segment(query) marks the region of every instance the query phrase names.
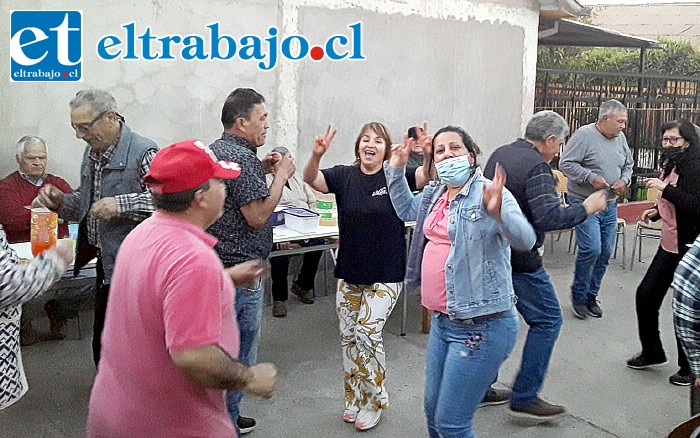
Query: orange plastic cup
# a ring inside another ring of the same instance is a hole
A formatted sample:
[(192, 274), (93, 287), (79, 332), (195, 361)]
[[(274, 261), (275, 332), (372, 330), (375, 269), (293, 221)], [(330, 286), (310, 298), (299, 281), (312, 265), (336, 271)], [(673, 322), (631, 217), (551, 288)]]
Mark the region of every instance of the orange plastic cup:
[(43, 211), (43, 209), (32, 209), (31, 218), (31, 247), (32, 253), (35, 257), (46, 250), (55, 246), (57, 241), (58, 217), (56, 213), (48, 211)]

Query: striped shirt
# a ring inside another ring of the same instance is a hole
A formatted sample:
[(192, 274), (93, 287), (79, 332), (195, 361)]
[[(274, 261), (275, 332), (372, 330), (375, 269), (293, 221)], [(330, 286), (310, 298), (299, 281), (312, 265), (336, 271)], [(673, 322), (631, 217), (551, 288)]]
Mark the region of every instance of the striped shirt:
[(47, 251), (25, 264), (20, 264), (18, 256), (9, 246), (4, 232), (0, 225), (0, 411), (20, 399), (28, 389), (26, 378), (23, 371), (19, 337), (20, 327), (21, 305), (29, 301), (47, 290), (53, 282), (60, 278), (66, 267), (65, 263), (55, 251)]
[(700, 236), (698, 236), (692, 246), (681, 260), (675, 272), (672, 287), (674, 291), (672, 304), (674, 317), (674, 323), (676, 334), (687, 356), (693, 375), (700, 378)]

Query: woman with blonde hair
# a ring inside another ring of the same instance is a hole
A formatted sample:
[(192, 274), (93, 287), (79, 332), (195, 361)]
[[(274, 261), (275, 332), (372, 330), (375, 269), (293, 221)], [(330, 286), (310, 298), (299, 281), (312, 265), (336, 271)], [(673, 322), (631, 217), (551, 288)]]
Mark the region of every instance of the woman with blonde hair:
[(320, 162), (335, 137), (336, 131), (329, 125), (324, 134), (315, 138), (312, 153), (304, 170), (304, 180), (319, 192), (335, 194), (339, 212), (339, 231), (340, 239), (335, 274), (338, 279), (336, 299), (340, 327), (344, 369), (345, 401), (344, 421), (355, 424), (356, 430), (366, 430), (378, 425), (383, 410), (388, 406), (388, 396), (385, 383), (387, 365), (382, 337), (382, 330), (398, 299), (402, 285), (406, 262), (405, 225), (397, 216), (391, 204), (382, 166), (391, 153), (391, 139), (387, 127), (377, 121), (363, 125), (355, 142), (355, 161), (353, 165), (339, 165), (319, 171)]

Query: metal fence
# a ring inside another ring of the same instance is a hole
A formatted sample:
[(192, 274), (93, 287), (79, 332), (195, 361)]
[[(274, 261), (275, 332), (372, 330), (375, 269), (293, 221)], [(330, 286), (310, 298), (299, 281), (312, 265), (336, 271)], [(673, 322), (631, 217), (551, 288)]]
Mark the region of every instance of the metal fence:
[(538, 111), (547, 109), (556, 111), (567, 120), (573, 132), (581, 126), (596, 121), (600, 104), (609, 99), (617, 99), (627, 106), (629, 121), (626, 134), (635, 162), (634, 175), (629, 196), (632, 201), (646, 197), (642, 189), (637, 187), (639, 178), (658, 174), (661, 135), (659, 131), (662, 124), (671, 120), (682, 118), (697, 124), (700, 120), (700, 77), (677, 77), (624, 73), (586, 72), (562, 70), (538, 69), (535, 96), (534, 110)]

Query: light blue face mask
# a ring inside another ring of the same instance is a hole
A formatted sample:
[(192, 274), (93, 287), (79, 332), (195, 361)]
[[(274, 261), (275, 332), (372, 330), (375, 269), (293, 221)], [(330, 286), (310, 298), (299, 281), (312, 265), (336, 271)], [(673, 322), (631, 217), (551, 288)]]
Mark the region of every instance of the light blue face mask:
[(442, 182), (451, 187), (460, 187), (467, 182), (472, 173), (472, 166), (469, 161), (470, 153), (456, 157), (447, 159), (435, 164), (438, 176)]

